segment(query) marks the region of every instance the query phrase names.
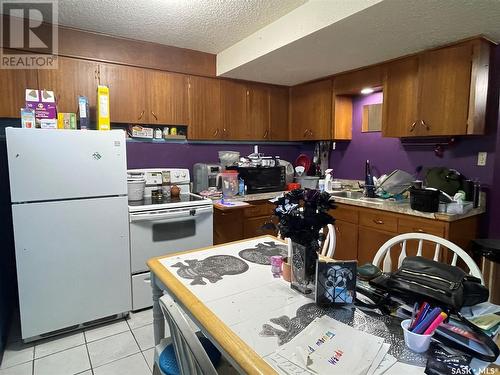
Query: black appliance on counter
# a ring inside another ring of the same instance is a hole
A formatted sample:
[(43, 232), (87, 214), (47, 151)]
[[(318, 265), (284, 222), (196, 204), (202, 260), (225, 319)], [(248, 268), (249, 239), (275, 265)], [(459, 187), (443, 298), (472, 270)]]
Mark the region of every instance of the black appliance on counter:
[(239, 174), (239, 178), (242, 178), (247, 188), (247, 194), (261, 193), (279, 191), (284, 191), (286, 183), (286, 175), (284, 166), (264, 167), (238, 167), (234, 166), (232, 167), (227, 167), (228, 170), (237, 170)]

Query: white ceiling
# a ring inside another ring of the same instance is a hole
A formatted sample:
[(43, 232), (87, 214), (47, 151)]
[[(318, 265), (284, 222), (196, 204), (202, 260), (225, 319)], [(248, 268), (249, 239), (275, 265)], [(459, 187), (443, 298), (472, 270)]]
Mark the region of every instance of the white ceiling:
[[(398, 0), (366, 1), (366, 7), (356, 12), (344, 12), (343, 17), (332, 17), (332, 22), (315, 30), (310, 28), (303, 32), (306, 21), (298, 22), (296, 15), (307, 14), (307, 20), (316, 12), (317, 18), (324, 21), (327, 4), (331, 13), (336, 13), (346, 1), (340, 0), (332, 0), (328, 2), (312, 0), (252, 35), (230, 47), (217, 55), (218, 75), (235, 78), (279, 84), (290, 85), (365, 66), (480, 34), (483, 34), (496, 41), (500, 41), (500, 0)], [(280, 39), (284, 33), (289, 34), (291, 26), (295, 35), (293, 40), (286, 43), (272, 43), (273, 39)], [(293, 29), (293, 25), (297, 25), (298, 31)]]
[(213, 53), (218, 53), (284, 15), (308, 0), (58, 0), (59, 24), (76, 28), (118, 36)]

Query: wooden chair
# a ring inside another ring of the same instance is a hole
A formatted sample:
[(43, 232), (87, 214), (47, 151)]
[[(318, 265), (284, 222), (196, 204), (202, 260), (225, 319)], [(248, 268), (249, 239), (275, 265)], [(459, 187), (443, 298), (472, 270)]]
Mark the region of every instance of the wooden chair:
[(334, 226), (332, 224), (328, 224), (327, 227), (328, 232), (323, 243), (322, 249), (321, 249), (320, 253), (321, 255), (326, 257), (333, 258), (334, 252), (335, 252), (336, 242), (336, 235)]
[(418, 240), (417, 256), (422, 256), (422, 250), (424, 241), (435, 243), (435, 247), (433, 260), (439, 261), (441, 253), (441, 248), (443, 247), (454, 253), (452, 258), (451, 265), (456, 266), (458, 258), (461, 258), (467, 266), (471, 275), (481, 279), (481, 283), (484, 285), (482, 273), (478, 266), (475, 262), (465, 251), (455, 244), (447, 240), (437, 236), (423, 233), (405, 233), (392, 238), (383, 244), (376, 253), (372, 263), (379, 268), (382, 262), (382, 270), (389, 273), (392, 269), (391, 249), (396, 245), (401, 244), (401, 251), (398, 260), (398, 267), (400, 267), (403, 260), (407, 255), (407, 241), (412, 240)]
[(181, 375), (217, 375), (217, 372), (199, 338), (189, 324), (176, 303), (167, 293), (160, 298), (160, 305), (169, 326), (171, 338), (174, 348), (178, 367)]

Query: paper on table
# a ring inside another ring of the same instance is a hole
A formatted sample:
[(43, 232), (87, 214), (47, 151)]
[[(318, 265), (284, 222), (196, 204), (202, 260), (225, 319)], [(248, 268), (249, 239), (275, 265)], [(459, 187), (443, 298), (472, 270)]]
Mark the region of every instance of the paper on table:
[(377, 368), (373, 374), (374, 375), (381, 375), (385, 373), (397, 362), (397, 359), (393, 356), (389, 354), (386, 354), (382, 361)]
[(289, 359), (290, 361), (306, 370), (307, 370), (307, 362), (308, 355), (314, 351), (337, 334), (333, 332), (333, 328), (338, 322), (327, 316), (323, 316), (314, 320), (303, 330), (287, 343), (277, 349), (277, 353), (284, 357)]
[(385, 339), (355, 329), (347, 325), (332, 319), (329, 326), (330, 330), (334, 332), (335, 336), (329, 340), (325, 342), (309, 355), (309, 359), (307, 368), (319, 374), (341, 374), (362, 375), (366, 374), (381, 348)]
[(378, 368), (381, 363), (388, 352), (390, 348), (390, 344), (384, 343), (381, 347), (375, 358), (372, 363), (367, 373), (367, 375), (373, 375)]
[(310, 375), (311, 373), (303, 368), (298, 366), (286, 358), (275, 352), (263, 358), (276, 369), (277, 368), (283, 372), (288, 375)]

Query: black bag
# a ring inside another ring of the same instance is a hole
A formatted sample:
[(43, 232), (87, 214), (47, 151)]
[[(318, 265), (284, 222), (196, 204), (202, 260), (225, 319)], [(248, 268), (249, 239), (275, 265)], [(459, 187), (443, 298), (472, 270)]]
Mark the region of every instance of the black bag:
[(443, 263), (438, 262), (419, 256), (405, 258), (402, 263), (400, 269), (391, 274), (384, 274), (374, 279), (370, 280), (371, 284), (399, 295), (403, 298), (408, 297), (421, 300), (425, 300), (450, 309), (455, 312), (459, 311), (463, 306), (471, 306), (488, 300), (489, 292), (487, 288), (481, 284), (481, 280), (468, 274), (460, 268)]
[(475, 349), (442, 336), (437, 331), (436, 338), (448, 346), (454, 347), (464, 352), (472, 355), (484, 361), (494, 362), (500, 353), (499, 349), (492, 339), (459, 312), (463, 306), (471, 306), (488, 300), (489, 292), (487, 288), (481, 284), (481, 280), (468, 274), (460, 268), (428, 259), (423, 257), (406, 257), (398, 270), (393, 273), (384, 273), (368, 282), (375, 287), (386, 291), (391, 295), (395, 295), (406, 301), (424, 301), (446, 308), (456, 315), (460, 321), (472, 330), (481, 340), (487, 352)]

